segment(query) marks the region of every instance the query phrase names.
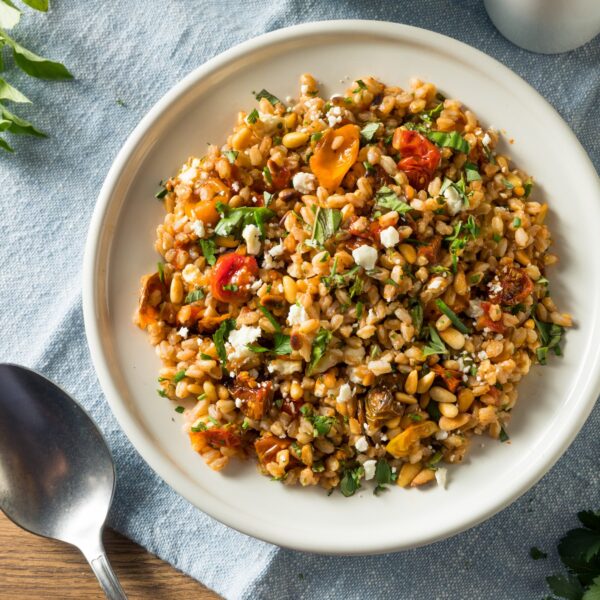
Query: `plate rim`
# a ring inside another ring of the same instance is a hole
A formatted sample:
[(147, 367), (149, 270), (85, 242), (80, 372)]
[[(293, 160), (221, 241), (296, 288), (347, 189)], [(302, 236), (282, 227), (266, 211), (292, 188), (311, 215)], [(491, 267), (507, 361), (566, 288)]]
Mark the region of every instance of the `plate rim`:
[[(111, 410), (125, 435), (146, 463), (167, 485), (197, 508), (218, 521), (243, 533), (273, 544), (298, 550), (318, 553), (352, 555), (377, 554), (418, 547), (448, 538), (481, 523), (510, 505), (543, 477), (564, 453), (580, 431), (592, 410), (600, 391), (600, 349), (592, 355), (593, 368), (578, 383), (582, 399), (576, 405), (577, 410), (563, 430), (559, 442), (527, 471), (528, 475), (517, 480), (510, 493), (501, 495), (501, 501), (492, 500), (474, 515), (462, 516), (444, 529), (400, 541), (348, 543), (343, 539), (327, 542), (288, 535), (275, 528), (266, 531), (263, 523), (259, 528), (236, 516), (235, 511), (220, 506), (218, 501), (207, 496), (200, 502), (187, 489), (189, 482), (183, 474), (170, 468), (169, 461), (154, 445), (148, 435), (129, 412), (121, 398), (113, 377), (96, 317), (104, 300), (100, 298), (98, 276), (102, 276), (102, 266), (98, 261), (106, 216), (112, 203), (114, 191), (126, 170), (129, 159), (151, 133), (154, 122), (175, 102), (212, 74), (245, 55), (296, 39), (316, 34), (337, 34), (354, 31), (406, 42), (414, 42), (417, 36), (421, 37), (420, 43), (437, 48), (442, 44), (447, 52), (472, 66), (476, 62), (478, 68), (485, 68), (493, 79), (508, 82), (530, 99), (543, 114), (542, 119), (551, 119), (553, 127), (561, 128), (561, 134), (570, 139), (585, 176), (596, 183), (589, 196), (600, 198), (600, 180), (589, 157), (574, 133), (555, 109), (528, 83), (498, 60), (459, 40), (422, 28), (385, 21), (345, 19), (309, 22), (268, 32), (240, 43), (201, 64), (168, 90), (144, 116), (129, 135), (113, 161), (99, 193), (90, 223), (84, 251), (82, 281), (82, 301), (86, 336), (91, 358), (97, 377)], [(592, 331), (598, 331), (598, 313), (592, 316)]]

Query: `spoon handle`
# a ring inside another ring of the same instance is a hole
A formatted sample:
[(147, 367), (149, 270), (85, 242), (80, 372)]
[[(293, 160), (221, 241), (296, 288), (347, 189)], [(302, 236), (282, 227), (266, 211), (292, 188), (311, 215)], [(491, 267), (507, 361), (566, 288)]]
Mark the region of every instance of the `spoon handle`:
[(110, 600), (128, 600), (112, 568), (101, 543), (92, 551), (84, 550), (84, 554), (99, 582), (106, 596)]

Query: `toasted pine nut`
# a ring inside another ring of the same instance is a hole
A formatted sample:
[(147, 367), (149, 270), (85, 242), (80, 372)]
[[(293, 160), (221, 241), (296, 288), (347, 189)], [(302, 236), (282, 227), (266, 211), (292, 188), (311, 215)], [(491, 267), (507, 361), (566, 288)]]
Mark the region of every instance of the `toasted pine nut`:
[(450, 328), (440, 332), (440, 336), (443, 340), (445, 342), (455, 350), (459, 350), (463, 348), (465, 344), (465, 339), (464, 335), (454, 328), (450, 327)]
[(451, 431), (459, 428), (463, 426), (468, 422), (470, 418), (468, 414), (460, 414), (454, 418), (450, 418), (443, 416), (440, 418), (439, 423), (440, 428), (445, 431)]
[(400, 252), (405, 259), (409, 264), (414, 264), (417, 259), (417, 254), (413, 246), (409, 244), (400, 244), (399, 248)]
[(417, 393), (422, 394), (428, 391), (433, 383), (435, 376), (435, 372), (431, 371), (428, 373), (419, 380), (417, 387)]
[(296, 281), (290, 277), (286, 275), (284, 276), (282, 281), (284, 290), (284, 296), (286, 301), (290, 304), (295, 304), (297, 297), (297, 288)]
[(447, 315), (443, 314), (437, 320), (435, 325), (437, 330), (440, 332), (444, 331), (450, 327), (451, 326), (451, 322)]
[(183, 300), (184, 291), (180, 273), (175, 273), (173, 276), (170, 287), (170, 299), (171, 303), (176, 304), (181, 304)]
[[(284, 146), (290, 149), (294, 149), (299, 147), (307, 143), (309, 138), (309, 134), (301, 132), (294, 132), (296, 131), (285, 134), (282, 139), (282, 142)], [(343, 143), (343, 136), (342, 141)]]
[(425, 468), (420, 471), (413, 479), (411, 483), (411, 487), (415, 487), (431, 482), (435, 477), (435, 472), (429, 468)]
[(439, 386), (435, 386), (430, 389), (430, 395), (432, 399), (438, 402), (443, 403), (456, 403), (457, 399), (456, 395), (444, 388)]
[(409, 374), (406, 379), (404, 387), (406, 394), (415, 394), (417, 390), (418, 380), (418, 374), (417, 370), (413, 369)]
[(464, 388), (459, 391), (458, 396), (458, 405), (460, 412), (465, 412), (469, 409), (473, 402), (475, 397), (473, 393), (470, 389)]
[(242, 150), (246, 148), (249, 144), (252, 136), (252, 133), (250, 129), (246, 127), (243, 127), (235, 133), (232, 137), (231, 141), (231, 145), (234, 150)]
[(448, 403), (439, 403), (438, 407), (440, 412), (444, 417), (453, 418), (458, 415), (458, 408), (456, 404)]
[(398, 486), (403, 487), (407, 487), (421, 470), (423, 465), (420, 462), (413, 464), (407, 462), (403, 464), (401, 468), (396, 482)]

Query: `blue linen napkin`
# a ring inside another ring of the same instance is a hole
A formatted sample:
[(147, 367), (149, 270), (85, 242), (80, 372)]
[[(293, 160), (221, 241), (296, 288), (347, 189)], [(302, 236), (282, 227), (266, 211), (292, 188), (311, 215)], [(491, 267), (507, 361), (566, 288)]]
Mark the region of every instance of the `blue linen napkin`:
[[(537, 88), (563, 114), (600, 170), (600, 37), (576, 51), (557, 56), (533, 55), (512, 45), (496, 31), (478, 0), (409, 0), (404, 2), (347, 0), (320, 2), (313, 0), (222, 0), (218, 2), (194, 2), (190, 0), (131, 0), (127, 2), (56, 2), (49, 14), (24, 17), (16, 35), (29, 47), (68, 65), (77, 79), (68, 83), (37, 82), (10, 71), (11, 81), (36, 103), (23, 113), (52, 136), (47, 140), (13, 139), (17, 154), (0, 156), (0, 176), (3, 231), (0, 237), (0, 307), (2, 318), (0, 360), (24, 363), (50, 376), (74, 395), (91, 413), (106, 435), (117, 463), (119, 483), (109, 525), (230, 599), (494, 598), (499, 599), (538, 599), (545, 594), (544, 576), (560, 569), (554, 548), (561, 533), (576, 523), (575, 511), (599, 506), (600, 407), (596, 408), (574, 444), (545, 478), (512, 506), (480, 526), (451, 539), (421, 549), (375, 557), (325, 557), (279, 549), (236, 532), (207, 517), (177, 495), (146, 466), (120, 430), (102, 394), (90, 362), (82, 320), (80, 285), (84, 242), (95, 199), (112, 160), (133, 127), (166, 90), (201, 63), (225, 49), (256, 34), (307, 21), (342, 18), (390, 20), (431, 29), (469, 43), (500, 60)], [(532, 561), (527, 553), (535, 545), (549, 552), (548, 560)]]

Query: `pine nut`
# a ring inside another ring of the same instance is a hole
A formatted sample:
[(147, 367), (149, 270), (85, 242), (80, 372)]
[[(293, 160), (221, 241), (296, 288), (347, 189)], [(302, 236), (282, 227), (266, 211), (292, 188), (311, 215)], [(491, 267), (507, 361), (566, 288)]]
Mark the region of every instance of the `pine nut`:
[[(291, 132), (284, 135), (282, 139), (282, 142), (285, 147), (291, 149), (295, 149), (307, 143), (309, 138), (309, 134), (301, 132)], [(343, 136), (342, 141), (343, 143)]]
[(464, 335), (457, 330), (453, 328), (449, 328), (445, 330), (440, 332), (440, 336), (443, 340), (445, 342), (455, 350), (459, 350), (463, 348), (465, 344), (465, 339)]
[(428, 373), (419, 380), (417, 387), (417, 393), (422, 394), (428, 391), (433, 383), (435, 376), (435, 372), (431, 371)]
[(457, 399), (456, 395), (444, 388), (439, 386), (433, 386), (430, 390), (430, 395), (432, 399), (438, 402), (443, 403), (456, 403)]
[(451, 418), (455, 418), (458, 414), (458, 408), (456, 404), (446, 403), (439, 403), (438, 407), (440, 412), (444, 417)]
[(417, 393), (418, 378), (418, 374), (417, 370), (413, 369), (409, 374), (406, 379), (404, 387), (406, 393), (411, 395)]
[(176, 273), (173, 277), (171, 282), (170, 289), (170, 299), (171, 303), (176, 304), (181, 304), (183, 301), (184, 290), (183, 289), (183, 285), (180, 274)]

